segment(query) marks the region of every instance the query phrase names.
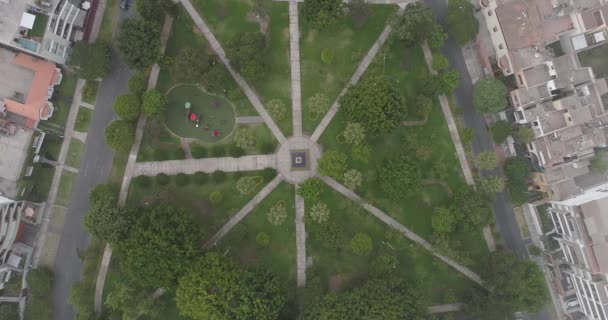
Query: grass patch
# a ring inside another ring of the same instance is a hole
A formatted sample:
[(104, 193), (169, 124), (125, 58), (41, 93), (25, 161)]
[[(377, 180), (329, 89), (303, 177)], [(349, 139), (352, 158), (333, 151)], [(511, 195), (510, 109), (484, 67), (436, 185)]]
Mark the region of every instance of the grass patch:
[(50, 319), (52, 316), (52, 311), (53, 309), (51, 299), (51, 291), (52, 275), (51, 271), (43, 268), (39, 268), (29, 271), (27, 276), (28, 290), (29, 294), (25, 310), (25, 319)]
[(172, 134), (165, 126), (162, 119), (158, 118), (149, 118), (146, 124), (142, 141), (138, 155), (137, 161), (141, 162), (152, 161), (179, 160), (184, 159), (184, 153), (179, 138)]
[[(148, 187), (143, 187), (135, 183), (131, 183), (129, 191), (129, 197), (127, 201), (127, 205), (138, 206), (150, 203), (160, 203), (172, 205), (176, 207), (182, 207), (190, 212), (199, 224), (203, 232), (203, 239), (207, 239), (213, 235), (229, 218), (237, 212), (265, 185), (271, 180), (270, 176), (249, 195), (242, 197), (236, 189), (236, 183), (239, 178), (245, 176), (260, 176), (263, 172), (248, 172), (247, 174), (231, 173), (226, 173), (225, 180), (216, 182), (211, 180), (211, 175), (208, 183), (200, 185), (195, 183), (193, 176), (190, 177), (191, 183), (185, 186), (179, 186), (175, 184), (173, 176), (169, 185), (165, 186), (161, 186), (155, 183)], [(209, 195), (215, 191), (221, 192), (222, 200), (217, 204), (214, 205), (209, 199)]]
[(87, 108), (83, 107), (79, 107), (79, 109), (75, 123), (74, 129), (77, 131), (82, 132), (87, 132), (92, 117), (93, 111)]
[(26, 200), (34, 202), (41, 202), (46, 201), (52, 182), (55, 172), (55, 168), (51, 166), (46, 164), (42, 164), (38, 163), (33, 165), (34, 169), (32, 175), (33, 176), (23, 178), (22, 183), (25, 190), (23, 197)]
[(72, 172), (63, 171), (61, 177), (59, 187), (55, 204), (66, 207), (69, 205), (71, 198), (72, 191), (78, 174), (70, 173)]
[[(371, 15), (361, 27), (356, 28), (349, 16), (344, 16), (329, 26), (321, 30), (316, 29), (311, 23), (306, 20), (300, 9), (301, 53), (301, 75), (303, 118), (303, 130), (311, 134), (324, 115), (320, 115), (315, 119), (310, 119), (306, 106), (307, 100), (318, 92), (326, 95), (332, 103), (337, 97), (341, 90), (345, 87), (361, 60), (379, 36), (386, 24), (388, 18), (397, 8), (392, 5), (375, 5), (370, 7)], [(321, 59), (322, 50), (330, 50), (335, 58), (329, 63), (324, 63)]]
[(72, 138), (70, 142), (70, 144), (66, 160), (66, 164), (71, 167), (75, 168), (79, 168), (80, 167), (80, 163), (82, 159), (83, 154), (85, 145), (83, 143), (76, 139)]
[(32, 28), (28, 33), (29, 36), (36, 37), (42, 37), (44, 34), (47, 27), (47, 23), (49, 18), (47, 15), (40, 13), (36, 13), (35, 16), (34, 24)]
[(117, 21), (119, 14), (119, 0), (106, 0), (104, 15), (103, 16), (100, 30), (98, 36), (98, 41), (102, 41), (108, 43), (112, 41), (113, 35), (115, 28), (118, 24)]
[(114, 185), (120, 186), (122, 182), (128, 159), (129, 153), (115, 152), (113, 160), (113, 163), (109, 180), (109, 183), (116, 184)]
[(579, 52), (578, 55), (579, 60), (582, 66), (587, 67), (591, 67), (595, 73), (596, 77), (601, 77), (608, 74), (608, 43), (607, 43)]
[(56, 96), (53, 102), (55, 110), (52, 117), (47, 121), (43, 121), (42, 124), (47, 122), (61, 127), (61, 128), (65, 127), (69, 113), (69, 110), (71, 106), (72, 98), (75, 92), (77, 80), (78, 78), (76, 74), (63, 69), (62, 72), (63, 76), (61, 84), (57, 87), (55, 89)]
[(97, 93), (98, 95), (99, 82), (97, 81), (87, 81), (84, 87), (83, 86), (82, 97), (82, 101), (83, 101), (92, 105), (94, 105), (96, 101)]

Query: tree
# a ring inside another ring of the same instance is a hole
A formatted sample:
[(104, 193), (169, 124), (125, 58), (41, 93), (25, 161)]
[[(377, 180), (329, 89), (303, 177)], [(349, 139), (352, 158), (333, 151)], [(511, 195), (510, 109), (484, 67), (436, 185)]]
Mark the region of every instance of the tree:
[(590, 162), (589, 167), (593, 172), (598, 173), (605, 173), (608, 169), (608, 161), (606, 158), (606, 152), (604, 151), (597, 151), (591, 159)]
[(228, 77), (227, 72), (223, 67), (216, 55), (210, 55), (204, 50), (196, 50), (192, 48), (185, 48), (178, 53), (175, 61), (174, 68), (176, 76), (183, 82), (195, 83), (199, 83), (203, 85), (207, 91), (214, 92), (221, 92), (222, 86)]
[(416, 114), (426, 119), (428, 116), (433, 107), (433, 100), (430, 98), (424, 95), (418, 95), (416, 98)]
[(131, 225), (133, 221), (131, 213), (127, 210), (121, 207), (118, 207), (115, 203), (109, 204), (95, 206), (84, 216), (84, 226), (91, 235), (110, 243), (116, 243), (126, 238), (130, 230)]
[(236, 186), (237, 192), (238, 190), (241, 195), (247, 195), (253, 192), (260, 182), (259, 183), (260, 178), (259, 177), (249, 176), (244, 176), (246, 177), (242, 177), (237, 181)]
[(261, 247), (266, 247), (268, 246), (270, 241), (270, 237), (267, 233), (263, 232), (259, 232), (256, 236), (256, 243)]
[(404, 320), (427, 319), (428, 315), (422, 295), (418, 294), (415, 289), (408, 287), (402, 279), (391, 277), (387, 278), (370, 280), (362, 286), (339, 294), (332, 293), (317, 299), (304, 310), (302, 320), (322, 319), (327, 320), (350, 319), (391, 320)]
[(512, 133), (512, 129), (510, 124), (506, 121), (502, 120), (495, 122), (490, 128), (490, 132), (491, 130), (492, 137), (495, 143), (500, 144), (504, 143), (511, 134)]
[(513, 315), (514, 311), (510, 305), (500, 296), (479, 287), (474, 287), (465, 294), (463, 298), (464, 305), (463, 310), (464, 313), (472, 316), (476, 319), (485, 320), (508, 319)]
[(200, 172), (196, 172), (193, 177), (196, 184), (202, 185), (208, 182), (209, 180), (209, 175), (205, 172), (204, 172), (198, 171)]
[(153, 298), (149, 292), (132, 283), (119, 282), (115, 288), (109, 293), (104, 303), (111, 309), (122, 313), (122, 319), (127, 320), (133, 320), (138, 319), (141, 317), (152, 316), (161, 312), (164, 307), (164, 304), (160, 303)]
[(142, 72), (137, 72), (130, 77), (128, 82), (128, 86), (131, 93), (135, 95), (136, 97), (141, 98), (144, 92), (146, 91), (148, 83), (148, 77), (146, 73)]
[(171, 178), (167, 175), (163, 173), (160, 173), (155, 176), (155, 180), (157, 184), (161, 186), (165, 186), (169, 184), (171, 180)]
[(452, 233), (455, 229), (460, 219), (456, 212), (448, 208), (441, 207), (437, 207), (434, 211), (432, 217), (432, 226), (434, 231), (441, 234), (448, 234)]
[(437, 24), (435, 24), (433, 28), (429, 34), (427, 40), (427, 42), (429, 46), (432, 50), (439, 50), (443, 45), (448, 36), (447, 35), (443, 30), (441, 26)]
[(450, 93), (458, 87), (459, 83), (459, 75), (457, 71), (453, 70), (444, 71), (440, 72), (438, 76), (440, 82), (439, 89), (440, 89), (439, 93), (446, 94)]
[(495, 113), (503, 110), (506, 106), (507, 99), (506, 101), (507, 90), (505, 85), (498, 79), (490, 78), (492, 79), (481, 79), (475, 83), (473, 95), (473, 104), (477, 111), (484, 113)]
[(227, 55), (235, 69), (239, 71), (245, 78), (254, 81), (261, 79), (265, 75), (266, 67), (264, 63), (265, 41), (264, 35), (258, 32), (247, 32), (235, 35), (228, 43), (226, 50)]
[(158, 115), (164, 113), (166, 106), (167, 102), (165, 96), (160, 93), (157, 89), (152, 89), (147, 91), (143, 94), (142, 101), (142, 109), (144, 113), (148, 116)]
[(369, 5), (363, 0), (351, 0), (346, 5), (348, 9), (349, 15), (355, 27), (358, 28), (362, 27), (369, 18), (371, 14), (371, 9)]
[(351, 239), (351, 248), (354, 254), (361, 256), (368, 256), (371, 252), (373, 248), (373, 245), (371, 237), (365, 233), (359, 232)]
[(270, 223), (276, 226), (282, 225), (285, 222), (287, 215), (285, 204), (283, 201), (278, 201), (275, 205), (271, 207), (267, 213), (267, 218)]
[(347, 156), (343, 153), (333, 150), (329, 150), (322, 155), (318, 162), (318, 170), (321, 175), (332, 177), (334, 179), (340, 179), (346, 169)]
[(221, 193), (222, 192), (217, 191), (213, 191), (209, 196), (209, 200), (210, 200), (212, 204), (216, 205), (220, 203), (223, 197)]
[(151, 22), (156, 23), (162, 23), (164, 20), (165, 14), (175, 15), (177, 12), (177, 8), (175, 4), (170, 0), (136, 0), (136, 7), (137, 11), (142, 18)]
[(398, 260), (396, 256), (392, 253), (384, 252), (377, 256), (372, 262), (370, 269), (370, 273), (374, 276), (378, 277), (379, 276), (384, 276), (389, 274), (393, 272), (393, 270), (397, 268), (398, 264)]
[(517, 130), (516, 135), (516, 140), (521, 143), (526, 144), (528, 144), (532, 142), (535, 137), (535, 133), (534, 130), (528, 127), (524, 126), (522, 126)]
[(320, 242), (322, 246), (328, 248), (332, 249), (336, 249), (340, 247), (347, 241), (347, 237), (345, 232), (343, 228), (339, 225), (331, 221), (328, 221), (324, 223), (317, 226), (311, 230), (312, 236)]
[(343, 133), (345, 141), (350, 144), (358, 144), (362, 143), (365, 139), (365, 129), (361, 124), (353, 122), (347, 122), (345, 130)]
[(280, 121), (284, 119), (285, 119), (286, 111), (286, 107), (284, 102), (280, 99), (272, 99), (267, 103), (266, 107), (267, 111), (275, 120)]
[(406, 9), (403, 14), (395, 15), (392, 24), (395, 36), (400, 40), (404, 41), (407, 46), (413, 46), (422, 43), (434, 29), (436, 24), (434, 15), (431, 9), (418, 3), (408, 4)]
[(175, 183), (178, 186), (182, 187), (187, 185), (190, 184), (190, 176), (184, 173), (179, 173), (174, 177)]
[(482, 170), (490, 170), (496, 168), (498, 164), (498, 159), (495, 153), (490, 151), (486, 152), (482, 152), (478, 154), (475, 160), (475, 162), (478, 168)]
[(297, 188), (296, 193), (300, 196), (307, 200), (311, 201), (315, 201), (319, 198), (321, 191), (321, 180), (314, 178), (309, 178)]
[(160, 31), (158, 25), (148, 21), (140, 19), (130, 19), (122, 23), (117, 40), (118, 48), (122, 53), (127, 65), (135, 69), (142, 70), (154, 64), (157, 60), (160, 54)]
[(196, 143), (195, 143), (190, 146), (193, 158), (197, 159), (201, 159), (207, 157), (207, 150), (203, 145)]
[(325, 94), (321, 93), (317, 93), (311, 97), (307, 101), (307, 107), (309, 114), (311, 118), (316, 118), (319, 116), (324, 114), (330, 109), (331, 103)]
[(437, 54), (433, 54), (432, 62), (433, 66), (433, 70), (440, 71), (449, 67), (449, 63), (447, 58), (444, 56), (440, 54), (436, 53)]
[(505, 182), (503, 177), (499, 176), (491, 176), (481, 181), (481, 189), (489, 193), (499, 193), (503, 191), (505, 186)]
[(90, 81), (102, 78), (106, 75), (110, 68), (111, 60), (111, 48), (105, 43), (101, 42), (89, 43), (85, 41), (78, 41), (72, 48), (69, 60), (70, 64), (78, 67), (78, 73), (80, 77)]
[(470, 2), (465, 0), (453, 0), (448, 3), (448, 13), (447, 18), (448, 32), (456, 41), (461, 47), (471, 40), (475, 38), (479, 30), (479, 23), (473, 12), (474, 9)]
[(405, 154), (401, 154), (384, 161), (382, 166), (378, 170), (378, 183), (379, 181), (381, 191), (388, 197), (392, 199), (399, 199), (409, 192), (411, 192), (417, 188), (421, 177), (421, 173), (420, 171)]
[(342, 0), (305, 0), (303, 7), (303, 15), (306, 20), (313, 23), (316, 27), (321, 28), (327, 26), (331, 22), (339, 17), (342, 13)]
[(120, 117), (125, 120), (130, 121), (134, 121), (138, 119), (140, 113), (141, 107), (140, 102), (138, 98), (135, 94), (126, 94), (119, 96), (115, 99), (113, 107), (115, 113)]
[(504, 170), (506, 177), (510, 180), (516, 180), (523, 181), (527, 180), (531, 173), (530, 167), (529, 166), (527, 160), (521, 157), (509, 157), (505, 159)]
[(493, 219), (492, 212), (488, 204), (488, 200), (485, 198), (483, 193), (477, 191), (471, 186), (465, 185), (455, 191), (452, 203), (451, 210), (459, 216), (462, 217), (465, 229), (470, 230), (468, 231), (478, 230), (490, 223)]
[(99, 184), (90, 191), (89, 196), (89, 201), (90, 207), (97, 207), (105, 205), (115, 205), (118, 200), (118, 193), (116, 189), (113, 185), (109, 184)]
[(139, 208), (138, 217), (132, 226), (128, 236), (124, 241), (117, 243), (121, 258), (121, 270), (134, 282), (144, 287), (163, 288), (170, 290), (176, 286), (178, 278), (186, 271), (187, 267), (195, 262), (200, 253), (199, 249), (201, 238), (200, 228), (187, 211), (169, 206), (157, 205)]
[(330, 211), (327, 205), (323, 202), (318, 202), (311, 208), (310, 215), (311, 219), (315, 222), (321, 224), (325, 222), (329, 219)]
[(340, 98), (340, 109), (347, 121), (360, 123), (369, 132), (375, 135), (389, 132), (393, 129), (400, 125), (401, 120), (407, 115), (407, 110), (404, 105), (400, 94), (389, 81), (388, 79), (381, 77), (369, 77), (350, 87), (345, 95)]
[(356, 189), (357, 187), (361, 186), (363, 178), (362, 174), (361, 172), (354, 169), (352, 169), (345, 172), (343, 177), (344, 185), (348, 188), (352, 190)]
[(276, 319), (287, 300), (278, 280), (275, 276), (261, 269), (243, 271), (232, 261), (215, 253), (208, 253), (197, 262), (190, 266), (184, 276), (179, 279), (179, 285), (176, 292), (176, 302), (181, 314), (185, 316), (196, 320), (217, 319), (234, 319), (238, 320), (257, 319)]
[(123, 152), (128, 152), (134, 142), (135, 138), (135, 129), (131, 123), (125, 120), (115, 120), (106, 127), (105, 132), (105, 141), (108, 146), (115, 150)]
[(256, 141), (255, 137), (250, 129), (246, 127), (237, 127), (236, 131), (235, 129), (233, 140), (236, 146), (243, 148), (251, 147), (255, 146), (256, 142)]

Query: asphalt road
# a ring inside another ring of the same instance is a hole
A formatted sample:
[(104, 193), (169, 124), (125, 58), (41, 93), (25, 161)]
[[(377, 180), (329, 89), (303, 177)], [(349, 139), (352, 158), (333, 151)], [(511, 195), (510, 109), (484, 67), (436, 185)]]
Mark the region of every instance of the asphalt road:
[[(460, 78), (460, 86), (454, 91), (454, 95), (457, 105), (463, 108), (463, 119), (466, 126), (473, 129), (475, 133), (472, 144), (474, 154), (486, 151), (493, 151), (493, 144), (483, 116), (475, 111), (472, 104), (473, 85), (460, 48), (456, 42), (452, 39), (448, 38), (444, 45), (439, 51), (448, 58), (451, 66), (459, 72)], [(492, 205), (495, 217), (496, 225), (502, 236), (505, 247), (515, 253), (518, 257), (523, 258), (529, 257), (516, 220), (511, 201), (508, 194), (504, 192), (497, 195)], [(424, 0), (425, 5), (433, 9), (438, 18), (440, 23), (445, 26), (445, 20), (447, 13), (447, 1), (439, 0)], [(526, 319), (535, 320), (550, 320), (549, 312), (542, 312), (538, 314), (524, 316)]]

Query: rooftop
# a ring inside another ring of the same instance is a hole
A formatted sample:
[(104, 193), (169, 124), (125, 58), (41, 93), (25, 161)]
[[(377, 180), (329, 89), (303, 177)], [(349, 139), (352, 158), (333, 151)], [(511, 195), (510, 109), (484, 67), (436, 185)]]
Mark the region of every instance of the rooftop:
[(608, 197), (604, 197), (604, 198), (586, 203), (580, 206), (580, 207), (587, 233), (592, 243), (590, 247), (597, 261), (600, 272), (608, 273)]
[(6, 195), (16, 195), (17, 183), (27, 156), (27, 152), (33, 131), (15, 127), (12, 135), (8, 134), (4, 135), (0, 135), (0, 192)]

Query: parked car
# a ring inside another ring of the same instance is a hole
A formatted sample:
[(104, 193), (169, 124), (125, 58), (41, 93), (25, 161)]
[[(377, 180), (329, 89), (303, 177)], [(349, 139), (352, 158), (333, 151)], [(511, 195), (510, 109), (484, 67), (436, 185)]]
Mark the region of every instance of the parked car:
[(128, 10), (130, 7), (130, 2), (132, 1), (128, 0), (121, 0), (120, 4), (120, 8), (124, 10)]

